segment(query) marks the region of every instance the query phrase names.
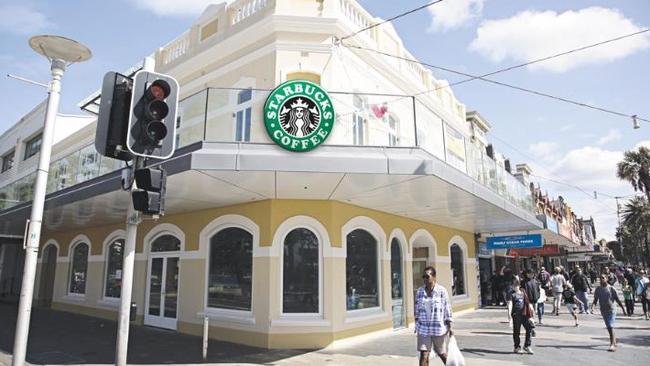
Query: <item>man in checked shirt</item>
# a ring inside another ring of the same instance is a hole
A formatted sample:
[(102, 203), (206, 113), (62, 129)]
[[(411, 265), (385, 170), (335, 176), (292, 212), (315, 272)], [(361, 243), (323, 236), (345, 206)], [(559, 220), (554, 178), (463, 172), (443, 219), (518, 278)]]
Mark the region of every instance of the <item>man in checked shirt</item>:
[(415, 308), (415, 331), (417, 334), (417, 347), (420, 352), (420, 366), (429, 366), (429, 356), (432, 348), (445, 365), (447, 358), (447, 346), (449, 338), (453, 333), (451, 328), (452, 322), (452, 313), (447, 290), (442, 286), (436, 282), (436, 271), (433, 267), (429, 266), (425, 268), (423, 275), (424, 286), (420, 287), (416, 293)]

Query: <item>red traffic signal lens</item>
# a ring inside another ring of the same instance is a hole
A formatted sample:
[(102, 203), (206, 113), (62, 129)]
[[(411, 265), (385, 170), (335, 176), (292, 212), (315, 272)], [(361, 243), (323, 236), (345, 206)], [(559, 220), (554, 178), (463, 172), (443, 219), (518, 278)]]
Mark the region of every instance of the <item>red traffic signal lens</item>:
[(151, 84), (147, 90), (147, 98), (150, 100), (154, 99), (155, 100), (162, 100), (169, 96), (171, 89), (170, 85), (165, 81), (160, 79), (155, 81)]
[(157, 143), (165, 138), (167, 134), (167, 128), (164, 123), (158, 121), (154, 121), (147, 124), (146, 129), (146, 135), (152, 142)]

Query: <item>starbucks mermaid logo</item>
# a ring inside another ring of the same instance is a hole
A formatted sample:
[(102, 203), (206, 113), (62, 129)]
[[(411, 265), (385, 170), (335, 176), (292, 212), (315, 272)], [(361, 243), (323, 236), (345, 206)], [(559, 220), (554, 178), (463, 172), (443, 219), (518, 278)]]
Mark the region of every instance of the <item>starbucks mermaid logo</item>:
[(332, 131), (335, 115), (331, 101), (326, 92), (317, 85), (308, 81), (300, 80), (292, 80), (282, 84), (272, 91), (266, 101), (264, 111), (265, 126), (272, 140), (282, 147), (290, 151), (299, 152), (309, 151), (322, 144)]

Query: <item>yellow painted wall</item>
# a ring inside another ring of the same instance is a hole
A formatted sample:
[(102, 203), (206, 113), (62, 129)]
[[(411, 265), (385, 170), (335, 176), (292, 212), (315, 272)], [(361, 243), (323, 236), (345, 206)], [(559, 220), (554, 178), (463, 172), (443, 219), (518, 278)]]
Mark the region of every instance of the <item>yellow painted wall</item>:
[[(477, 302), (474, 234), (335, 201), (315, 200), (266, 200), (256, 202), (165, 216), (156, 222), (146, 221), (139, 226), (136, 249), (140, 256), (136, 258), (133, 300), (138, 304), (138, 314), (142, 315), (145, 309), (145, 293), (148, 263), (144, 249), (144, 238), (157, 224), (172, 223), (185, 233), (185, 253), (199, 250), (199, 234), (205, 226), (222, 215), (233, 214), (247, 217), (259, 226), (259, 242), (261, 247), (271, 246), (278, 227), (287, 219), (298, 215), (312, 217), (322, 224), (327, 231), (332, 247), (342, 248), (342, 227), (354, 217), (365, 216), (377, 222), (386, 236), (385, 251), (389, 250), (391, 232), (398, 227), (404, 232), (407, 240), (419, 229), (426, 229), (437, 241), (436, 264), (439, 282), (451, 292), (451, 273), (448, 260), (448, 243), (456, 235), (462, 237), (468, 248), (466, 264), (466, 286), (469, 296), (452, 299), (454, 311), (473, 308)], [(351, 322), (347, 321), (345, 284), (346, 280), (346, 262), (344, 257), (323, 257), (323, 313), (328, 325), (277, 328), (271, 324), (280, 318), (281, 292), (280, 288), (281, 272), (280, 257), (253, 257), (253, 316), (256, 324), (224, 324), (214, 321), (211, 336), (220, 338), (231, 329), (237, 337), (229, 339), (253, 345), (273, 348), (325, 346), (334, 340), (378, 330), (391, 328), (390, 263), (385, 257), (381, 264), (380, 286), (382, 294), (383, 315), (366, 320)], [(68, 231), (44, 231), (43, 243), (51, 239), (57, 240), (61, 248), (57, 265), (54, 296), (55, 307), (91, 315), (109, 318), (114, 317), (117, 309), (108, 307), (102, 300), (105, 265), (102, 245), (109, 234), (118, 229), (123, 229), (123, 225), (109, 225)], [(199, 315), (204, 310), (207, 261), (202, 257), (181, 258), (179, 284), (178, 331), (200, 335), (202, 320)], [(91, 255), (88, 267), (86, 296), (82, 298), (66, 296), (69, 277), (69, 248), (71, 240), (80, 234), (86, 235), (91, 243)], [(408, 325), (413, 323), (413, 309), (411, 277), (411, 263), (406, 255), (404, 259), (405, 308)], [(412, 251), (405, 242), (407, 253)]]

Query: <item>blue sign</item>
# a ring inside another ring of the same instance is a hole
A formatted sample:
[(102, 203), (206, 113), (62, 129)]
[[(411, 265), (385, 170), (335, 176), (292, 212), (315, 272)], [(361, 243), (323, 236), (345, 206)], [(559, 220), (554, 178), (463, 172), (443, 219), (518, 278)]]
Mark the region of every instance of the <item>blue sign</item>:
[(532, 235), (502, 236), (487, 237), (487, 249), (501, 249), (524, 248), (539, 248), (543, 247), (542, 236), (539, 234), (534, 234)]

